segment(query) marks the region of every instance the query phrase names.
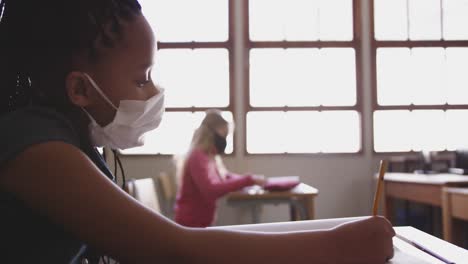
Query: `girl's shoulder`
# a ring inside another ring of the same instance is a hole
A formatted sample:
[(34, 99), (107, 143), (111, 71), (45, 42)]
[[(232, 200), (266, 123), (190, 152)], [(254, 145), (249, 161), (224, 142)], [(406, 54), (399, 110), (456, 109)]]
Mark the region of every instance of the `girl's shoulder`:
[(71, 121), (64, 115), (52, 108), (35, 106), (21, 108), (15, 111), (0, 115), (0, 128), (5, 131), (5, 130), (9, 131), (16, 130), (18, 133), (20, 128), (28, 127), (33, 130), (40, 129), (45, 127), (50, 128), (59, 128), (71, 130), (74, 130)]
[(42, 107), (26, 107), (0, 116), (0, 164), (13, 157), (21, 152), (30, 146), (50, 141), (60, 141), (74, 145), (79, 147), (79, 136), (70, 120), (54, 109)]
[(193, 149), (189, 151), (187, 158), (188, 162), (209, 161), (214, 159), (207, 153), (203, 150), (198, 148), (193, 148)]

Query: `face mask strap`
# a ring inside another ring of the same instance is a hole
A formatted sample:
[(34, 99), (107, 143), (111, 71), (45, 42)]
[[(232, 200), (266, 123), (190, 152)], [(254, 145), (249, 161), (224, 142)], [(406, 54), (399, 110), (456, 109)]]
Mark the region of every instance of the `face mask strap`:
[(95, 122), (94, 118), (93, 118), (85, 108), (81, 107), (81, 108), (88, 117), (89, 119)]
[(116, 111), (117, 109), (117, 108), (108, 98), (104, 93), (94, 81), (87, 73), (84, 73), (84, 74), (90, 82), (95, 89), (107, 103), (111, 105)]

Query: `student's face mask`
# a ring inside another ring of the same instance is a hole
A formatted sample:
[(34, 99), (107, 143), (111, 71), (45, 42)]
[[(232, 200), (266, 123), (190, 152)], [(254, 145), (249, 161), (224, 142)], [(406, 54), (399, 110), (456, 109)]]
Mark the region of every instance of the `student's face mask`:
[(144, 145), (144, 134), (157, 128), (161, 122), (164, 111), (164, 89), (161, 88), (159, 93), (145, 101), (135, 100), (121, 100), (118, 108), (113, 104), (88, 74), (85, 75), (96, 90), (108, 104), (109, 104), (117, 111), (113, 121), (104, 127), (100, 126), (90, 114), (84, 109), (83, 109), (90, 119), (89, 129), (90, 137), (92, 144), (99, 147), (103, 146), (113, 149), (126, 149)]
[(218, 154), (224, 154), (226, 148), (227, 142), (226, 138), (219, 135), (218, 133), (214, 132), (214, 144)]

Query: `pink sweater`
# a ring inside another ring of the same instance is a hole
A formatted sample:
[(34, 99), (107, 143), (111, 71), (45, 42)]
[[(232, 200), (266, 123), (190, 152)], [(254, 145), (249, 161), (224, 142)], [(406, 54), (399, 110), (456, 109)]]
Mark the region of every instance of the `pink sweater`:
[(192, 227), (206, 227), (211, 225), (214, 221), (216, 208), (216, 200), (220, 197), (228, 193), (255, 184), (251, 176), (242, 176), (230, 173), (227, 176), (225, 181), (221, 178), (217, 169), (215, 160), (211, 158), (201, 150), (195, 149), (190, 153), (186, 162), (180, 189), (177, 197), (175, 211), (175, 221), (182, 225)]

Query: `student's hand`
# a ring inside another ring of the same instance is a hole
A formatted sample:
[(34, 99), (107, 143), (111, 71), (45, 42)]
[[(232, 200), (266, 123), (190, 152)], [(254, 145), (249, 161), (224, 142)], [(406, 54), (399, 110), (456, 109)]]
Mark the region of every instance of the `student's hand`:
[(251, 174), (246, 175), (249, 176), (252, 178), (256, 185), (263, 186), (265, 185), (266, 181), (266, 179), (264, 175), (259, 175)]
[(396, 234), (392, 226), (384, 217), (370, 217), (363, 220), (359, 220), (343, 224), (334, 228), (332, 231), (337, 247), (338, 263), (384, 264), (394, 256), (392, 237)]

